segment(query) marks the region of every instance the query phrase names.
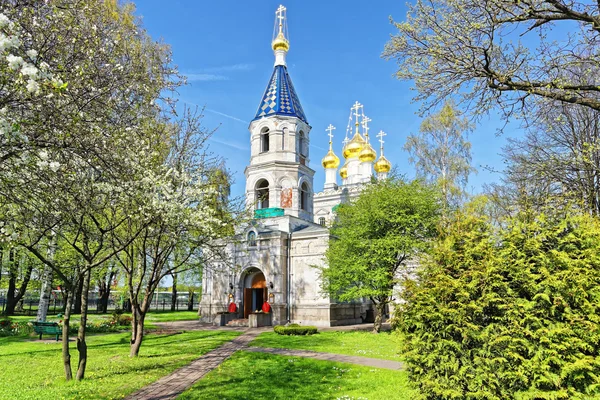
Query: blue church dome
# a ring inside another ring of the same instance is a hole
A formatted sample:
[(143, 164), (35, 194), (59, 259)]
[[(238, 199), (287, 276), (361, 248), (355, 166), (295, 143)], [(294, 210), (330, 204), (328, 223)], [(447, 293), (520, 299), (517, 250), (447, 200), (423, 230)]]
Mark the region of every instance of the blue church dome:
[(276, 115), (296, 117), (308, 124), (307, 120), (285, 65), (276, 65), (266, 90), (263, 96), (254, 119), (255, 120), (265, 117)]

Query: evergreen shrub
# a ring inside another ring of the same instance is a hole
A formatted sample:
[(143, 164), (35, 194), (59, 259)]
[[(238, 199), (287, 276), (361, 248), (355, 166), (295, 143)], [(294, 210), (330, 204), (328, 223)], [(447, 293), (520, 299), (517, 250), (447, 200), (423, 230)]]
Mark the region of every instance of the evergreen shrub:
[(402, 296), (405, 302), (397, 312), (394, 323), (404, 340), (404, 357), (411, 378), (419, 388), (423, 399), (486, 399), (491, 400), (588, 399), (600, 392), (600, 223), (591, 216), (568, 210), (549, 210), (543, 214), (524, 212), (505, 222), (502, 229), (495, 228), (481, 211), (483, 206), (475, 204), (458, 214), (436, 243), (431, 254), (423, 259), (416, 279), (407, 283)]
[(316, 334), (318, 331), (316, 327), (312, 326), (301, 326), (297, 324), (293, 324), (286, 326), (280, 325), (276, 325), (273, 330), (280, 335), (309, 335)]

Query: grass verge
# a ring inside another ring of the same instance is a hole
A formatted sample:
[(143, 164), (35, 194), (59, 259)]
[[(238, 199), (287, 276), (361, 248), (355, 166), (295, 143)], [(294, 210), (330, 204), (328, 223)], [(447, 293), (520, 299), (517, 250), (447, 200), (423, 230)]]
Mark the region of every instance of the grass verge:
[(356, 356), (361, 356), (398, 361), (402, 359), (398, 351), (400, 343), (397, 335), (389, 332), (382, 332), (378, 334), (362, 331), (328, 331), (309, 336), (284, 336), (271, 332), (262, 333), (249, 346), (295, 349), (323, 352)]
[[(65, 382), (62, 362), (60, 344), (54, 342), (25, 340), (21, 338), (11, 337), (0, 338), (0, 389), (0, 399), (18, 399), (22, 400), (37, 399), (119, 399), (171, 372), (239, 335), (239, 332), (221, 331), (196, 331), (164, 335), (148, 335), (144, 340), (138, 358), (129, 358), (129, 334), (125, 333), (91, 336), (88, 340), (88, 366), (85, 380), (78, 382)], [(75, 370), (77, 363), (77, 353), (74, 342), (71, 346), (72, 364)]]
[(298, 400), (309, 399), (372, 400), (385, 399), (408, 400), (416, 397), (416, 391), (409, 386), (406, 372), (380, 369), (326, 361), (320, 361), (306, 358), (288, 357), (259, 353), (254, 353), (241, 351), (236, 353), (221, 365), (180, 396), (179, 400), (221, 399), (225, 400), (268, 399), (293, 399)]

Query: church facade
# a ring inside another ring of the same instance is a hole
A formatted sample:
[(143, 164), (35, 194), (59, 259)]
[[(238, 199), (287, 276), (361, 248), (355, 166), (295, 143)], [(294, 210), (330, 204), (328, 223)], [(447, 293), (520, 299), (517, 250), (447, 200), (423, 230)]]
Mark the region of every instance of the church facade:
[[(330, 326), (359, 323), (365, 320), (370, 304), (365, 301), (350, 303), (337, 303), (321, 292), (318, 266), (323, 265), (330, 238), (328, 226), (334, 219), (336, 206), (358, 196), (362, 187), (373, 179), (385, 179), (392, 165), (383, 155), (383, 132), (379, 132), (381, 146), (379, 159), (370, 143), (368, 129), (369, 118), (364, 115), (362, 104), (355, 102), (349, 119), (355, 124), (353, 130), (349, 122), (343, 149), (345, 164), (340, 168), (340, 160), (332, 149), (333, 126), (329, 125), (329, 151), (321, 161), (327, 175), (323, 191), (315, 192), (313, 182), (314, 171), (309, 166), (310, 155), (309, 148), (311, 128), (287, 70), (286, 57), (290, 47), (287, 32), (286, 9), (281, 5), (276, 13), (276, 28), (272, 46), (275, 56), (274, 69), (255, 116), (249, 126), (251, 147), (250, 161), (245, 170), (247, 206), (254, 211), (254, 219), (248, 225), (236, 227), (236, 235), (227, 246), (227, 261), (209, 263), (204, 267), (202, 295), (199, 312), (203, 321), (214, 321), (218, 313), (226, 312), (232, 302), (236, 304), (238, 318), (244, 320), (268, 302), (271, 308), (273, 324), (300, 323), (307, 325)], [(336, 183), (339, 172), (341, 184)]]

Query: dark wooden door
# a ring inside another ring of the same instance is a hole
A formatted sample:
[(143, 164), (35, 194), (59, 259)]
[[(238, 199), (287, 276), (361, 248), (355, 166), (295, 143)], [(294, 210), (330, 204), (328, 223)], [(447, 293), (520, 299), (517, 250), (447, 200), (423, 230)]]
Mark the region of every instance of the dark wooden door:
[(243, 300), (244, 314), (244, 318), (248, 318), (249, 315), (252, 311), (252, 289), (250, 288), (244, 288), (244, 296)]

